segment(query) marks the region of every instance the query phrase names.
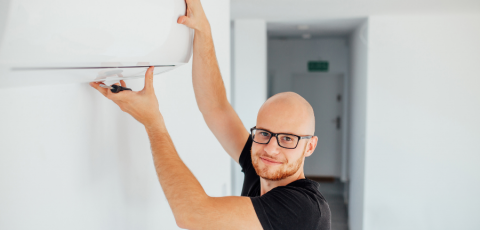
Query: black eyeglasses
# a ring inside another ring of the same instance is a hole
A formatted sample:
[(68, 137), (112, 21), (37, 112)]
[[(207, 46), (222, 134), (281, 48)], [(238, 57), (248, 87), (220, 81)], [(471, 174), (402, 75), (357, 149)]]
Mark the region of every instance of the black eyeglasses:
[(257, 129), (256, 126), (252, 128), (251, 129), (251, 133), (252, 139), (255, 143), (264, 144), (268, 144), (273, 136), (275, 136), (277, 140), (278, 145), (283, 148), (290, 149), (295, 149), (299, 143), (300, 139), (309, 139), (313, 137), (314, 136), (300, 136), (292, 134), (282, 133), (273, 133), (269, 131), (261, 129)]

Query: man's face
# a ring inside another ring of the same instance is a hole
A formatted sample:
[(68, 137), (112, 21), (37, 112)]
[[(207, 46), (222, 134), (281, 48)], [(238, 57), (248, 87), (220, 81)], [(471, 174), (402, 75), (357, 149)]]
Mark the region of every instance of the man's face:
[(279, 146), (275, 137), (273, 137), (268, 144), (263, 144), (253, 143), (251, 151), (252, 163), (258, 175), (267, 180), (276, 181), (284, 179), (293, 175), (298, 172), (303, 165), (305, 148), (306, 146), (306, 140), (301, 140), (296, 149), (286, 149)]

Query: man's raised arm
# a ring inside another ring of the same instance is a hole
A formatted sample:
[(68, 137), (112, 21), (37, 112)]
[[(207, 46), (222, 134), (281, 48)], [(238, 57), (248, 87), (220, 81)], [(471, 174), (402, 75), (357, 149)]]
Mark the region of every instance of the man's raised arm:
[[(153, 158), (155, 167), (159, 181), (173, 213), (178, 226), (180, 227), (194, 230), (199, 229), (263, 229), (257, 216), (252, 203), (249, 197), (211, 197), (206, 194), (202, 186), (180, 158), (167, 131), (163, 118), (159, 110), (158, 102), (153, 86), (153, 67), (150, 67), (145, 74), (145, 87), (140, 91), (122, 91), (118, 93), (113, 93), (108, 89), (100, 87), (100, 83), (90, 83), (90, 85), (117, 104), (121, 110), (128, 113), (138, 121), (144, 125), (150, 140)], [(126, 83), (121, 79), (121, 86), (127, 87)]]
[(178, 19), (178, 23), (183, 24), (195, 30), (193, 50), (193, 85), (197, 103), (200, 110), (208, 126), (223, 147), (232, 158), (238, 162), (240, 154), (248, 138), (249, 134), (236, 113), (227, 99), (225, 88), (217, 62), (210, 26), (199, 0), (187, 0), (187, 16), (183, 16)]

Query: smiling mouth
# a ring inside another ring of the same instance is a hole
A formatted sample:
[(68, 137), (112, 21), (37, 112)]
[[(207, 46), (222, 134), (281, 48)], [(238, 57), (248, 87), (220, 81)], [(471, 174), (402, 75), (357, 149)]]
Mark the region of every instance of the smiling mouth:
[(260, 158), (264, 163), (271, 164), (282, 164), (280, 162), (272, 161), (272, 160), (260, 157)]

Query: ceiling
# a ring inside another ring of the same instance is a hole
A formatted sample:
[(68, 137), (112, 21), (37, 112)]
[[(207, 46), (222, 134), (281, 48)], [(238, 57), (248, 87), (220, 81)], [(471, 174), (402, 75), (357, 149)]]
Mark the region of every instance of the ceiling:
[(279, 22), (269, 22), (267, 25), (267, 29), (269, 38), (300, 38), (307, 33), (311, 38), (319, 37), (332, 36), (343, 36), (347, 35), (365, 20), (365, 18), (346, 18), (344, 19), (329, 19), (317, 20), (301, 21)]
[[(309, 33), (312, 37), (321, 36), (340, 36), (348, 34), (369, 15), (396, 15), (407, 14), (411, 15), (430, 14), (463, 13), (480, 13), (480, 0), (231, 0), (231, 19), (265, 19), (267, 22), (268, 33), (269, 37), (295, 37), (300, 38), (302, 34)], [(298, 26), (309, 27), (304, 30), (299, 30)]]

